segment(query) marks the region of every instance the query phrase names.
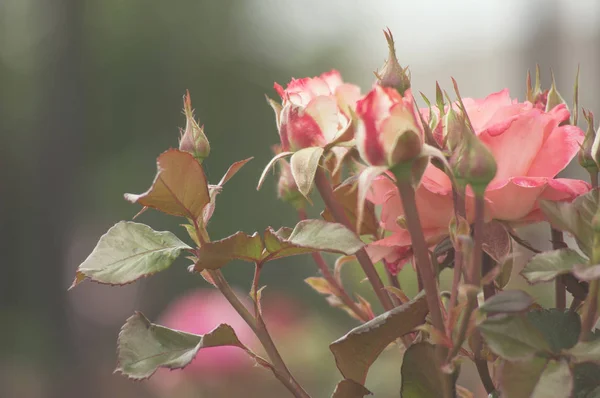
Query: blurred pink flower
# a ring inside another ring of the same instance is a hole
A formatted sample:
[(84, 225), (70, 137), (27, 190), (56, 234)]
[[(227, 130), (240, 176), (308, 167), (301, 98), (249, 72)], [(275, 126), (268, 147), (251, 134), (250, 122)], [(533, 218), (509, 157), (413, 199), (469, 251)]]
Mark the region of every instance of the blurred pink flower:
[[(190, 292), (173, 301), (159, 318), (157, 323), (170, 328), (194, 334), (204, 334), (211, 331), (224, 322), (232, 327), (241, 342), (259, 354), (263, 355), (257, 339), (252, 331), (218, 290), (199, 289)], [(182, 370), (171, 371), (166, 369), (159, 369), (151, 379), (155, 387), (164, 392), (174, 391), (182, 382), (199, 383), (209, 380), (231, 380), (252, 370), (254, 362), (243, 350), (236, 347), (211, 347), (200, 350), (192, 362)], [(263, 300), (263, 316), (272, 336), (281, 337), (296, 327), (302, 318), (300, 309), (289, 297), (276, 294), (266, 294)], [(237, 295), (248, 307), (252, 308), (250, 300), (242, 293)]]
[[(506, 89), (482, 99), (463, 99), (466, 110), (478, 138), (490, 149), (497, 163), (497, 174), (486, 190), (486, 220), (495, 219), (510, 222), (513, 226), (517, 226), (545, 220), (539, 208), (538, 199), (570, 201), (589, 190), (590, 186), (585, 181), (553, 177), (565, 168), (577, 153), (584, 137), (584, 132), (576, 126), (559, 125), (570, 117), (569, 111), (563, 103), (546, 112), (526, 101), (521, 103), (510, 98), (509, 93)], [(384, 258), (392, 265), (391, 270), (396, 273), (406, 261), (407, 249), (411, 244), (410, 235), (397, 221), (403, 214), (402, 204), (394, 183), (383, 175), (374, 182), (369, 199), (376, 204), (382, 205), (381, 224), (391, 235), (370, 245), (368, 250), (374, 261)], [(418, 211), (427, 241), (432, 245), (438, 242), (448, 234), (448, 226), (453, 214), (452, 188), (449, 178), (430, 163), (416, 192)], [(473, 193), (468, 189), (466, 200), (468, 221), (472, 222), (473, 204)], [(436, 129), (436, 139), (441, 140), (442, 126)]]
[(275, 88), (282, 100), (282, 109), (275, 109), (278, 114), (277, 121), (283, 151), (296, 151), (307, 147), (318, 146), (324, 146), (333, 141), (350, 127), (351, 117), (350, 109), (354, 110), (356, 103), (360, 96), (360, 87), (350, 84), (344, 83), (338, 71), (332, 70), (317, 77), (297, 79), (292, 79), (285, 89), (275, 82)]

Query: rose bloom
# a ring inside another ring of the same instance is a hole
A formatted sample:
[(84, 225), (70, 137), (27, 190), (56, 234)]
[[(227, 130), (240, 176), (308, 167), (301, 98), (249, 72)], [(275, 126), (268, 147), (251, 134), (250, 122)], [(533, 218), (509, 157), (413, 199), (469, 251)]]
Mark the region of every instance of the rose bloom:
[[(506, 89), (482, 99), (462, 99), (477, 136), (491, 151), (497, 163), (497, 174), (488, 187), (485, 196), (486, 221), (493, 219), (508, 222), (514, 227), (544, 220), (544, 216), (539, 208), (538, 200), (569, 201), (590, 190), (589, 184), (581, 180), (553, 178), (564, 169), (578, 152), (585, 133), (576, 126), (558, 124), (568, 120), (570, 114), (564, 103), (547, 112), (529, 102), (519, 102), (510, 98), (509, 93)], [(380, 261), (383, 257), (393, 273), (398, 272), (410, 251), (411, 239), (408, 231), (400, 226), (397, 221), (404, 213), (399, 195), (394, 183), (383, 175), (373, 183), (369, 198), (373, 203), (382, 205), (381, 226), (392, 234), (381, 240), (372, 243), (368, 249), (373, 261)], [(426, 239), (431, 246), (435, 244), (448, 235), (448, 227), (454, 213), (451, 181), (442, 171), (430, 163), (416, 192), (417, 208)], [(466, 198), (467, 216), (469, 222), (473, 221), (473, 194), (469, 187)], [(437, 139), (441, 139), (440, 134), (435, 134)], [(442, 131), (440, 126), (435, 132)], [(428, 110), (423, 114), (428, 117)]]
[(350, 84), (344, 83), (338, 71), (332, 70), (317, 77), (297, 79), (292, 79), (285, 89), (275, 82), (275, 89), (281, 97), (282, 103), (281, 109), (275, 109), (277, 116), (277, 125), (279, 132), (283, 151), (296, 151), (308, 147), (318, 146), (322, 147), (333, 141), (349, 128), (351, 123), (350, 109), (354, 110), (357, 101), (360, 97), (360, 87)]
[[(260, 344), (252, 331), (219, 291), (215, 289), (198, 289), (179, 297), (170, 304), (159, 318), (157, 323), (172, 329), (195, 334), (205, 334), (213, 330), (222, 323), (230, 325), (234, 330), (240, 341), (261, 356)], [(180, 387), (196, 383), (202, 384), (232, 381), (239, 377), (250, 373), (256, 364), (246, 352), (237, 347), (223, 346), (225, 347), (209, 347), (201, 349), (191, 363), (181, 370), (160, 369), (150, 379), (155, 388), (167, 396), (177, 392)], [(295, 303), (288, 298), (279, 294), (272, 294), (262, 300), (264, 318), (270, 333), (276, 338), (285, 336), (300, 325), (301, 312)], [(249, 309), (253, 305), (247, 300), (242, 300)], [(245, 294), (237, 294), (241, 299)]]

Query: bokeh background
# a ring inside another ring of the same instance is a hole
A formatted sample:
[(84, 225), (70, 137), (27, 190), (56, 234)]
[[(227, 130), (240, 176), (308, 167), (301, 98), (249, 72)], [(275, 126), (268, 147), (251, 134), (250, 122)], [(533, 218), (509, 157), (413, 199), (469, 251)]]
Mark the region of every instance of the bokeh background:
[[(464, 96), (480, 97), (508, 86), (514, 96), (524, 99), (526, 70), (541, 64), (546, 87), (552, 67), (563, 96), (570, 100), (576, 67), (581, 64), (580, 104), (600, 115), (600, 3), (594, 0), (374, 1), (181, 0), (176, 2), (141, 0), (0, 0), (0, 397), (14, 398), (127, 397), (157, 397), (155, 384), (131, 382), (112, 373), (115, 365), (115, 342), (119, 328), (135, 309), (143, 311), (150, 319), (156, 319), (173, 299), (196, 288), (209, 288), (201, 277), (187, 273), (183, 258), (166, 272), (121, 288), (86, 283), (67, 293), (76, 268), (94, 247), (100, 235), (119, 220), (132, 218), (139, 209), (123, 200), (123, 192), (144, 192), (155, 174), (155, 158), (164, 149), (177, 145), (178, 127), (184, 127), (181, 98), (187, 88), (191, 91), (193, 104), (213, 147), (205, 170), (214, 183), (234, 160), (255, 157), (223, 190), (210, 229), (212, 238), (220, 238), (239, 230), (250, 232), (268, 227), (292, 226), (297, 220), (293, 210), (275, 198), (275, 179), (268, 179), (262, 191), (255, 191), (257, 179), (271, 155), (269, 146), (278, 141), (272, 112), (263, 99), (265, 93), (274, 98), (273, 81), (284, 84), (292, 77), (312, 76), (334, 68), (367, 91), (387, 53), (382, 31), (387, 26), (394, 32), (401, 64), (411, 66), (414, 88), (432, 96), (436, 80), (449, 89), (451, 76), (457, 78)], [(356, 324), (344, 314), (331, 308), (301, 280), (317, 273), (310, 257), (297, 257), (270, 264), (264, 272), (265, 300), (276, 305), (284, 294), (293, 306), (295, 333), (274, 335), (293, 371), (316, 397), (328, 396), (339, 377), (326, 345)], [(207, 391), (182, 392), (179, 396), (287, 396), (267, 372), (252, 368), (247, 376), (224, 375)], [(400, 368), (393, 353), (388, 353), (371, 371), (367, 385), (381, 396), (397, 396)], [(247, 264), (233, 263), (224, 272), (239, 291), (247, 291), (253, 269)], [(180, 221), (149, 211), (139, 221), (184, 235)], [(349, 285), (371, 299), (356, 267), (349, 266), (346, 275)], [(547, 245), (548, 235), (529, 228), (529, 238), (541, 246)], [(548, 286), (532, 291), (541, 301), (548, 300)], [(409, 273), (403, 281), (409, 294), (416, 291)], [(317, 200), (309, 212), (316, 217), (321, 206)], [(574, 167), (570, 176), (584, 175)]]

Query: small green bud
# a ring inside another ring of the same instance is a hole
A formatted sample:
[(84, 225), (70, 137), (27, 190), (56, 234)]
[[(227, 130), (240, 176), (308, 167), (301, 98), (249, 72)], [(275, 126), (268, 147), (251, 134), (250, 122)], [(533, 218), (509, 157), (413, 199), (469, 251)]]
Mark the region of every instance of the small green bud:
[(191, 153), (199, 162), (201, 162), (210, 155), (210, 144), (203, 130), (203, 125), (201, 128), (194, 118), (189, 91), (187, 91), (184, 97), (184, 113), (186, 117), (186, 125), (185, 129), (182, 133), (179, 142), (179, 149), (183, 151)]
[(578, 155), (578, 160), (581, 166), (590, 172), (598, 172), (599, 168), (600, 154), (598, 151), (597, 135), (594, 129), (594, 116), (592, 112), (583, 109), (583, 114), (588, 124), (588, 127)]
[[(306, 203), (306, 199), (299, 190), (295, 180), (292, 174), (291, 167), (288, 161), (284, 159), (280, 159), (278, 162), (279, 166), (279, 177), (277, 187), (277, 194), (278, 198), (287, 203), (291, 204), (297, 210), (305, 208)], [(274, 150), (277, 154), (280, 151), (275, 146)]]
[(463, 188), (470, 184), (476, 196), (483, 196), (488, 185), (492, 181), (496, 174), (497, 168), (496, 162), (492, 154), (489, 150), (475, 135), (471, 129), (465, 115), (457, 113), (459, 126), (461, 126), (460, 135), (462, 139), (459, 145), (455, 149), (449, 161), (451, 167), (456, 181)]
[(380, 73), (375, 73), (378, 80), (378, 84), (384, 87), (388, 87), (395, 88), (403, 97), (406, 90), (408, 90), (411, 86), (410, 79), (410, 73), (407, 68), (404, 68), (400, 65), (396, 55), (394, 40), (391, 31), (388, 29), (384, 34), (388, 43), (389, 51), (388, 58), (384, 64)]

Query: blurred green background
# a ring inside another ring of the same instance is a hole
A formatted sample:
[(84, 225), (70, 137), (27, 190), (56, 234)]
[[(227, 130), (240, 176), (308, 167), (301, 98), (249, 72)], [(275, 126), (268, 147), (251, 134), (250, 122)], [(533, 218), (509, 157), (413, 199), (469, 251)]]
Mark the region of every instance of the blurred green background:
[[(525, 72), (540, 62), (546, 84), (552, 66), (564, 97), (570, 99), (576, 64), (581, 64), (581, 105), (600, 114), (600, 5), (594, 1), (371, 1), (180, 0), (171, 2), (144, 0), (0, 0), (0, 264), (0, 397), (155, 397), (150, 385), (132, 382), (111, 373), (115, 365), (115, 343), (119, 327), (136, 309), (155, 319), (172, 299), (184, 292), (207, 284), (198, 276), (187, 274), (185, 259), (163, 273), (121, 288), (86, 283), (67, 293), (76, 267), (90, 253), (100, 235), (119, 220), (132, 218), (140, 208), (124, 202), (122, 193), (145, 191), (155, 174), (155, 157), (164, 150), (177, 145), (178, 127), (184, 127), (181, 96), (189, 88), (193, 105), (213, 148), (205, 170), (214, 184), (233, 161), (255, 157), (223, 190), (209, 232), (215, 240), (240, 230), (251, 232), (270, 226), (291, 226), (297, 221), (293, 210), (275, 198), (275, 180), (270, 177), (261, 191), (254, 190), (259, 176), (271, 155), (269, 147), (278, 141), (272, 110), (265, 103), (264, 94), (274, 97), (273, 82), (286, 83), (292, 77), (313, 76), (334, 68), (366, 91), (387, 54), (382, 30), (388, 26), (394, 32), (401, 64), (411, 66), (414, 88), (431, 96), (436, 79), (447, 89), (450, 76), (457, 78), (464, 96), (480, 97), (508, 86), (514, 96), (523, 99)], [(326, 346), (356, 323), (330, 307), (301, 280), (317, 273), (309, 256), (274, 262), (262, 273), (266, 300), (271, 291), (290, 295), (311, 315), (303, 330), (306, 341), (288, 347), (291, 368), (316, 396), (328, 396), (339, 377)], [(384, 360), (371, 371), (368, 384), (380, 396), (398, 396), (399, 365)], [(149, 211), (139, 221), (186, 236), (178, 220)], [(233, 284), (246, 291), (253, 269), (247, 264), (233, 263), (224, 271)], [(256, 370), (255, 379), (262, 389), (245, 396), (286, 396), (267, 373)], [(354, 266), (348, 282), (367, 297), (372, 297)], [(530, 241), (547, 246), (548, 235), (529, 228)], [(322, 352), (311, 365), (300, 353)], [(540, 300), (548, 300), (545, 286), (533, 292)], [(317, 216), (321, 207), (317, 201), (309, 213)], [(410, 294), (415, 292), (408, 275), (405, 284)], [(569, 175), (584, 177), (576, 168)]]

